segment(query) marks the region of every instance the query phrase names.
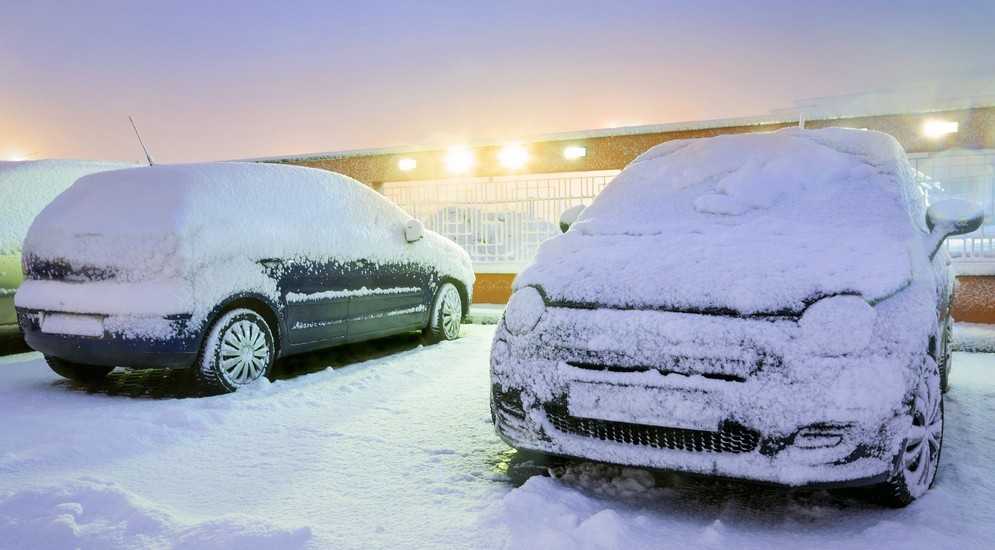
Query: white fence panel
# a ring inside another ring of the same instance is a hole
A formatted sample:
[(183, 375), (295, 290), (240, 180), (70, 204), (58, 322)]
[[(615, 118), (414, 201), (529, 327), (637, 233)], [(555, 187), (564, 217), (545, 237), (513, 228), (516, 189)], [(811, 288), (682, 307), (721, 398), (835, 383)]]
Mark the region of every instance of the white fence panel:
[(471, 178), (425, 181), (384, 183), (382, 190), (384, 194), (428, 227), (451, 239), (468, 251), (478, 271), (516, 273), (533, 259), (540, 244), (545, 240), (559, 233), (559, 216), (565, 209), (578, 204), (588, 204), (619, 171), (604, 171), (531, 175), (485, 178)]
[(965, 267), (979, 268), (989, 264), (995, 270), (995, 202), (995, 150), (986, 149), (978, 150), (956, 149), (937, 153), (912, 155), (910, 159), (920, 178), (927, 179), (934, 184), (939, 184), (943, 191), (931, 194), (931, 203), (946, 198), (960, 198), (980, 203), (985, 211), (985, 224), (977, 231), (968, 235), (948, 239), (946, 244), (954, 262)]

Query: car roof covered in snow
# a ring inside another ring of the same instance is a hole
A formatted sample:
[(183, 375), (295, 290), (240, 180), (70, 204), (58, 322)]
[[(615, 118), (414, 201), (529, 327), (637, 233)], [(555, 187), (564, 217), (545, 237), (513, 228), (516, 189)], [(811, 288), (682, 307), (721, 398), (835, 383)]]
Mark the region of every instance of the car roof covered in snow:
[(38, 160), (12, 162), (0, 160), (0, 221), (0, 254), (7, 254), (19, 251), (32, 220), (45, 206), (82, 176), (97, 172), (123, 168), (127, 164), (90, 161), (68, 160)]
[(858, 294), (873, 302), (905, 287), (913, 276), (909, 250), (921, 249), (919, 229), (924, 229), (924, 189), (919, 185), (900, 145), (890, 135), (870, 131), (843, 129), (793, 130), (666, 142), (647, 151), (624, 169), (580, 216), (568, 233), (544, 243), (534, 264), (520, 275), (515, 286), (540, 285), (554, 301), (589, 302), (621, 307), (652, 307), (694, 310), (731, 310), (745, 315), (798, 310), (821, 296), (845, 293)]
[(142, 167), (85, 176), (42, 211), (33, 224), (25, 241), (25, 255), (67, 262), (71, 266), (99, 266), (113, 270), (121, 278), (133, 281), (180, 277), (186, 270), (265, 258), (297, 258), (423, 262), (472, 284), (472, 274), (466, 254), (450, 241), (430, 231), (416, 247), (404, 241), (404, 226), (412, 218), (390, 201), (363, 184), (344, 175), (317, 169), (264, 163), (205, 163)]
[[(226, 162), (212, 163), (158, 165), (98, 174), (83, 178), (45, 211), (45, 219), (59, 218), (59, 226), (77, 225), (79, 230), (100, 233), (140, 229), (146, 233), (183, 231), (183, 227), (203, 223), (219, 225), (251, 219), (263, 224), (268, 220), (330, 222), (330, 215), (351, 219), (368, 212), (369, 204), (393, 206), (360, 182), (343, 175), (323, 170), (293, 166), (257, 163)], [(408, 216), (394, 207), (398, 218)]]

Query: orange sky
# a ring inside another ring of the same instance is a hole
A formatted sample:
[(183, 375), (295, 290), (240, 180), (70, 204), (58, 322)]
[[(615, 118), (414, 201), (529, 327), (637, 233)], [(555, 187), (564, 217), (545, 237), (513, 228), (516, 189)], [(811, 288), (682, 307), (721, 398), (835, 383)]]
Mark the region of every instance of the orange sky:
[(896, 88), (924, 81), (939, 82), (995, 74), (995, 2), (979, 0), (951, 5), (923, 2), (772, 2), (577, 2), (297, 2), (290, 8), (263, 2), (79, 3), (30, 2), (6, 4), (0, 23), (0, 156), (142, 159), (126, 117), (133, 113), (155, 158), (164, 162), (225, 159), (397, 145), (442, 145), (471, 140), (500, 140), (551, 132), (603, 127), (613, 123), (653, 123), (763, 114), (802, 98)]

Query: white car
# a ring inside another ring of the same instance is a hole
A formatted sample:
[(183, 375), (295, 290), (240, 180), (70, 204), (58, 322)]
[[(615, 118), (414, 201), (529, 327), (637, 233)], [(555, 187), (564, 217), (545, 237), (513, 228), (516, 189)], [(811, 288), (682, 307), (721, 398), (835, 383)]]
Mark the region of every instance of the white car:
[(277, 357), (420, 329), (434, 340), (457, 338), (472, 297), (474, 274), (468, 254), (451, 241), (430, 231), (382, 196), (351, 178), (321, 170), (269, 164), (220, 163), (147, 167), (99, 173), (82, 178), (41, 212), (31, 226), (24, 247), (25, 280), (15, 297), (19, 322), (29, 346), (43, 353), (54, 372), (80, 382), (96, 382), (117, 366), (136, 368), (192, 368), (206, 387), (228, 392), (266, 377)]
[(942, 393), (948, 362), (950, 280), (943, 238), (976, 229), (984, 216), (975, 204), (949, 200), (927, 208), (927, 189), (918, 183), (900, 145), (887, 134), (849, 129), (791, 130), (666, 142), (639, 156), (583, 211), (567, 232), (544, 243), (534, 263), (520, 274), (491, 350), (492, 410), (497, 432), (510, 446), (535, 453), (792, 485), (877, 485), (892, 504), (904, 505), (923, 494), (934, 480), (942, 439)]
[(39, 160), (35, 161), (0, 161), (0, 194), (3, 198), (3, 203), (0, 207), (0, 336), (15, 334), (19, 331), (13, 300), (15, 292), (22, 280), (21, 265), (21, 246), (32, 220), (53, 199), (72, 185), (75, 180), (82, 176), (97, 172), (125, 168), (127, 164), (89, 161), (61, 160)]

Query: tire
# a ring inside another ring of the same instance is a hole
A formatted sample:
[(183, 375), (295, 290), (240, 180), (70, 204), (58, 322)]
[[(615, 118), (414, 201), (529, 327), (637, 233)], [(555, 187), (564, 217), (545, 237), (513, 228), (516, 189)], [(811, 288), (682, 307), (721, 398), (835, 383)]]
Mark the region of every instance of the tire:
[(64, 360), (53, 356), (45, 355), (44, 358), (51, 369), (57, 374), (72, 381), (84, 384), (94, 384), (103, 380), (115, 367), (94, 366), (79, 364)]
[(546, 476), (556, 478), (561, 478), (570, 460), (561, 457), (535, 451), (517, 449), (510, 459), (507, 464), (507, 476), (514, 485), (519, 486), (535, 476)]
[(938, 470), (943, 438), (943, 398), (940, 386), (940, 370), (931, 358), (927, 358), (922, 374), (913, 393), (910, 409), (912, 416), (912, 421), (898, 456), (895, 457), (894, 470), (888, 480), (878, 487), (878, 495), (885, 504), (896, 508), (906, 506), (922, 496), (933, 484)]
[(942, 334), (940, 348), (938, 352), (937, 360), (940, 374), (940, 380), (941, 392), (946, 393), (949, 389), (949, 379), (951, 367), (951, 345), (952, 341), (951, 324), (949, 319), (945, 324)]
[(198, 380), (204, 389), (214, 392), (231, 392), (257, 381), (270, 374), (275, 357), (275, 347), (272, 332), (265, 319), (253, 310), (241, 308), (229, 311), (220, 317), (211, 327), (205, 339), (195, 367)]
[(461, 334), (461, 324), (463, 316), (463, 308), (461, 295), (455, 285), (447, 282), (441, 285), (433, 301), (429, 324), (424, 333), (427, 339), (432, 342), (439, 342), (445, 340), (454, 340), (459, 338)]

